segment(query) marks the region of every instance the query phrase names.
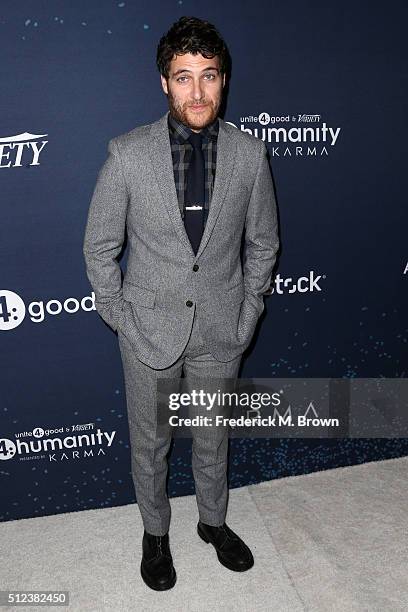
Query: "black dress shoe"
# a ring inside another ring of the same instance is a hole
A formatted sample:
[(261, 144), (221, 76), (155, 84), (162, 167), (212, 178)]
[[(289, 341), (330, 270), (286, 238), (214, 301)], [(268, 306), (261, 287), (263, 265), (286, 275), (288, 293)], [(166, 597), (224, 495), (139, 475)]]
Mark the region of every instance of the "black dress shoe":
[(245, 571), (251, 568), (254, 564), (254, 558), (248, 546), (228, 527), (226, 523), (219, 527), (210, 526), (199, 521), (197, 527), (198, 535), (207, 543), (211, 543), (215, 547), (220, 563), (229, 569), (235, 571)]
[(143, 554), (141, 565), (141, 574), (144, 581), (150, 588), (159, 591), (170, 589), (176, 584), (176, 575), (169, 546), (169, 537), (168, 533), (163, 536), (157, 536), (149, 534), (145, 529), (142, 542)]

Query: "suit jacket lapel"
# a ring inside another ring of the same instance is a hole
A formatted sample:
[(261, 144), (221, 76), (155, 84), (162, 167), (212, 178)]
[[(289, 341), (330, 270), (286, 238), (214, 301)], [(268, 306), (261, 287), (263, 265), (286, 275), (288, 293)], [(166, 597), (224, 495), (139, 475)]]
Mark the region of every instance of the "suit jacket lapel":
[[(170, 218), (181, 241), (192, 255), (194, 254), (181, 217), (174, 178), (174, 174), (167, 120), (169, 110), (165, 115), (151, 125), (149, 154), (156, 176), (163, 200)], [(217, 144), (217, 154), (216, 171), (213, 192), (206, 224), (198, 252), (196, 257), (199, 257), (207, 244), (215, 225), (228, 189), (231, 178), (236, 156), (236, 143), (227, 130), (226, 123), (220, 118), (220, 123)]]

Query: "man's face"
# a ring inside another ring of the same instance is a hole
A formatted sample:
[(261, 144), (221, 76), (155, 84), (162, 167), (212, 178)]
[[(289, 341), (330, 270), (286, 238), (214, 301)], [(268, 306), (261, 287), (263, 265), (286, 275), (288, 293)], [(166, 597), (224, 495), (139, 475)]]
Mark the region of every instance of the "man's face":
[(162, 88), (168, 97), (169, 108), (171, 115), (197, 133), (216, 119), (222, 99), (222, 91), (225, 84), (225, 73), (222, 77), (219, 71), (219, 56), (207, 60), (200, 54), (187, 53), (183, 55), (174, 56), (170, 64), (168, 81), (161, 75)]

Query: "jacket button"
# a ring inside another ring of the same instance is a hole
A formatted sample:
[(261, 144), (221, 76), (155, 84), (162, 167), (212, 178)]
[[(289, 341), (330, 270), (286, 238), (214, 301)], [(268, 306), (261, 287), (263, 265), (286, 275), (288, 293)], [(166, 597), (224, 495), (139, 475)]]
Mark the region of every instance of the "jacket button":
[(199, 265), (195, 264), (194, 264), (193, 268), (193, 272), (194, 270), (195, 272), (199, 270)]
[(191, 300), (187, 300), (186, 302), (186, 306), (189, 307), (193, 306), (193, 302)]

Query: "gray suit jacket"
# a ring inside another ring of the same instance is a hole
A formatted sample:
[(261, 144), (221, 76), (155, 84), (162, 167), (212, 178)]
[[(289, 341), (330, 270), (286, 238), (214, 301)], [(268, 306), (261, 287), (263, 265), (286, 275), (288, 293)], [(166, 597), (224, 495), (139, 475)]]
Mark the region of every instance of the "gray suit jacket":
[[(95, 306), (99, 314), (115, 331), (119, 330), (130, 340), (139, 359), (154, 368), (167, 368), (180, 356), (188, 340), (196, 308), (198, 312), (202, 332), (213, 356), (220, 361), (229, 361), (246, 349), (253, 335), (257, 321), (264, 308), (263, 295), (270, 290), (272, 272), (279, 244), (275, 195), (264, 143), (253, 136), (239, 130), (219, 118), (220, 124), (217, 147), (217, 163), (213, 193), (203, 237), (196, 257), (192, 249), (180, 214), (175, 184), (167, 122), (168, 112), (154, 123), (138, 127), (109, 141), (109, 155), (99, 173), (90, 205), (83, 248), (88, 278), (95, 293)], [(121, 269), (116, 259), (122, 248), (127, 229), (129, 250), (127, 267), (122, 284)], [(243, 232), (245, 232), (245, 257), (241, 263), (240, 251)]]

